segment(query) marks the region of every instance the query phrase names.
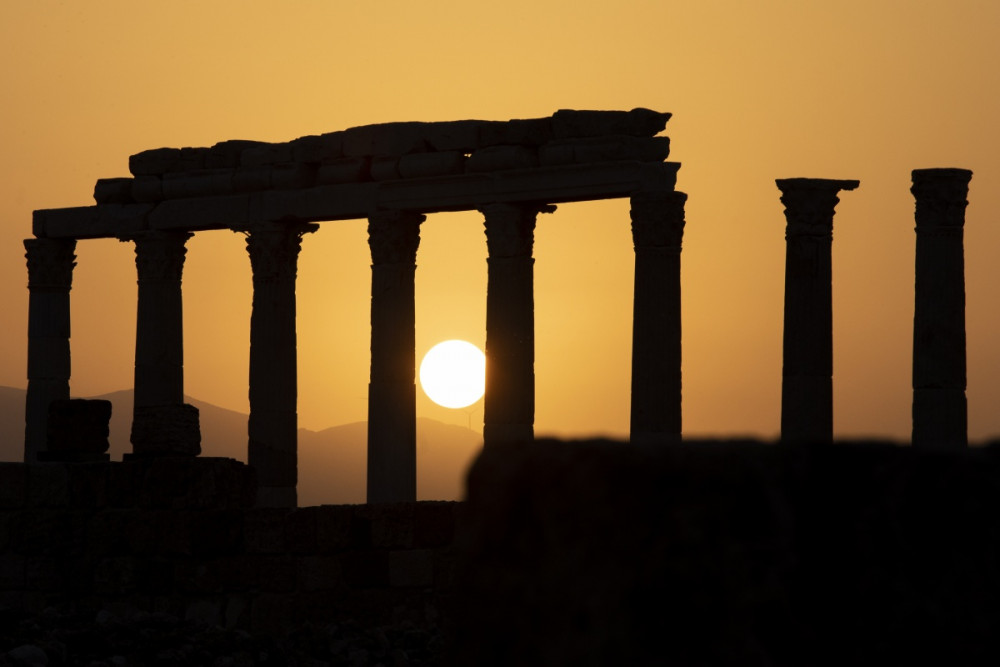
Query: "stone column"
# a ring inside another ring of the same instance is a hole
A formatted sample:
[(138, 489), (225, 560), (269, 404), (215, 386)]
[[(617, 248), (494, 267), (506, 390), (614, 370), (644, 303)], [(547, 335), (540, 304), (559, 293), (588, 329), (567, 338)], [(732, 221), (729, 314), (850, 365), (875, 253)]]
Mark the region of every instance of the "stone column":
[(833, 437), (832, 356), (832, 276), (831, 257), (833, 218), (840, 190), (853, 190), (859, 186), (858, 180), (793, 178), (776, 180), (786, 216), (786, 250), (781, 425), (781, 438), (786, 441), (811, 442), (831, 442)]
[(415, 315), (414, 284), (420, 223), (426, 218), (422, 215), (403, 211), (378, 211), (369, 216), (369, 241), (372, 257), (371, 348), (368, 422), (367, 499), (369, 503), (416, 501), (416, 412), (415, 357)]
[(184, 405), (183, 380), (183, 310), (181, 281), (186, 250), (185, 243), (192, 233), (152, 230), (121, 237), (122, 241), (134, 242), (138, 275), (133, 419), (131, 435), (134, 456), (193, 455), (200, 453), (200, 438), (196, 408)]
[(35, 463), (39, 453), (47, 449), (47, 423), (51, 401), (69, 398), (70, 358), (70, 293), (75, 256), (76, 239), (55, 239), (40, 238), (25, 240), (29, 295), (27, 386), (25, 417), (24, 462)]
[(484, 446), (530, 443), (534, 437), (535, 378), (534, 370), (533, 234), (537, 214), (554, 212), (555, 207), (533, 204), (494, 203), (479, 208), (484, 216), (488, 250), (488, 274), (486, 328), (486, 377), (484, 401)]
[(295, 507), (297, 503), (297, 354), (295, 281), (302, 236), (319, 228), (316, 224), (266, 222), (241, 229), (247, 236), (247, 248), (251, 263), (253, 290), (250, 336), (249, 381), (248, 463), (256, 469), (258, 484), (257, 505), (263, 507)]
[(912, 443), (915, 447), (947, 449), (967, 447), (966, 351), (963, 229), (971, 171), (962, 169), (922, 169), (913, 171), (911, 191), (915, 198), (916, 243), (913, 366)]
[(630, 437), (632, 442), (677, 442), (681, 436), (681, 303), (680, 258), (687, 195), (677, 191), (635, 192), (631, 197), (631, 214), (635, 261)]

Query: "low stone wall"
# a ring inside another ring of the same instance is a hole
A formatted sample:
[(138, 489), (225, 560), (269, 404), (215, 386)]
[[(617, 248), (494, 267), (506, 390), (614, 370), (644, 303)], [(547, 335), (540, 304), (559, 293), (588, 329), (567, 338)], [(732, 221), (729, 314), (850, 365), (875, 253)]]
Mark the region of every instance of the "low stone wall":
[(611, 442), (538, 441), (531, 447), (484, 451), (470, 473), (455, 590), (462, 591), (455, 617), (456, 665), (733, 665), (996, 664), (1000, 649), (1000, 448), (986, 447), (955, 453), (926, 453), (881, 442), (792, 447), (748, 442), (689, 442), (675, 446), (642, 446)]
[(344, 618), (373, 627), (406, 621), (416, 627), (440, 621), (438, 608), (449, 590), (454, 556), (452, 547), (457, 503), (425, 502), (376, 506), (326, 506), (291, 509), (253, 508), (255, 481), (252, 469), (231, 459), (181, 458), (107, 463), (0, 464), (0, 611), (36, 614), (48, 608), (100, 611), (117, 610), (123, 617), (136, 612), (168, 614), (175, 618), (276, 636), (304, 623), (318, 624)]

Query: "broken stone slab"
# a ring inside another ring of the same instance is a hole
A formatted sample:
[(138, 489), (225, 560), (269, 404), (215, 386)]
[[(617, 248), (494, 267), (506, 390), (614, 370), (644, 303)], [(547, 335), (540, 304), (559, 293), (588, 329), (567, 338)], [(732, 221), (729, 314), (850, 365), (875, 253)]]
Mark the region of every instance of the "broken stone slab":
[(111, 238), (145, 229), (148, 214), (154, 209), (152, 204), (103, 204), (97, 206), (42, 210), (33, 211), (33, 234), (39, 238)]
[(114, 203), (133, 203), (132, 188), (133, 178), (112, 178), (98, 179), (95, 185), (94, 194), (94, 199), (97, 204)]
[(317, 185), (348, 183), (365, 181), (370, 179), (370, 159), (362, 157), (342, 158), (323, 162), (319, 165), (316, 177)]
[(271, 182), (271, 167), (267, 166), (241, 166), (234, 170), (232, 176), (232, 188), (234, 192), (248, 192), (269, 189)]
[(39, 453), (39, 460), (63, 461), (108, 460), (109, 438), (109, 423), (112, 412), (111, 401), (95, 399), (59, 399), (50, 402), (47, 435), (47, 451)]
[(347, 129), (343, 133), (343, 155), (349, 157), (378, 156), (397, 156), (429, 150), (424, 131), (426, 124), (417, 122), (397, 122), (383, 124), (360, 126)]
[(287, 143), (280, 143), (276, 144), (265, 144), (244, 149), (241, 154), (240, 162), (240, 166), (250, 167), (261, 166), (269, 166), (282, 163), (287, 163), (292, 162), (292, 146)]
[(170, 456), (197, 456), (201, 451), (201, 439), (198, 408), (187, 403), (178, 405), (156, 406), (135, 406), (131, 436), (134, 456), (141, 457)]
[(294, 163), (273, 165), (271, 169), (271, 188), (278, 189), (296, 189), (309, 187), (315, 185), (318, 166), (308, 163)]
[(558, 110), (552, 117), (552, 126), (554, 138), (561, 139), (587, 137), (606, 135), (627, 135), (641, 137), (654, 136), (663, 130), (672, 114), (659, 112), (643, 108), (637, 108), (629, 111)]
[(230, 194), (233, 190), (233, 169), (207, 169), (193, 172), (174, 172), (164, 174), (162, 180), (163, 199), (189, 198), (205, 196)]
[(209, 169), (232, 168), (240, 166), (243, 151), (248, 149), (261, 147), (269, 145), (264, 142), (248, 140), (228, 140), (217, 143), (210, 148), (205, 159), (205, 167)]
[(370, 174), (373, 180), (378, 181), (396, 180), (401, 177), (398, 169), (398, 165), (400, 158), (392, 156), (384, 157), (373, 157), (371, 161), (370, 170)]
[(464, 172), (465, 154), (461, 151), (436, 151), (438, 152), (416, 153), (403, 156), (399, 159), (398, 168), (399, 175), (403, 178), (414, 178), (429, 177), (453, 174), (460, 174)]
[(158, 202), (163, 200), (163, 190), (162, 177), (157, 175), (141, 175), (135, 177), (132, 182), (132, 186), (131, 197), (135, 202), (144, 203)]
[(467, 154), (480, 147), (480, 129), (484, 121), (472, 120), (455, 121), (428, 123), (424, 129), (424, 136), (430, 148), (436, 151), (459, 151)]
[(537, 166), (538, 158), (536, 152), (523, 146), (492, 146), (479, 149), (473, 152), (465, 162), (466, 171), (471, 173), (526, 168)]
[(149, 150), (130, 156), (129, 161), (129, 170), (134, 176), (147, 175), (161, 175), (165, 173), (181, 171), (192, 171), (205, 168), (211, 149), (198, 147), (186, 147), (184, 148), (162, 148)]
[(292, 149), (292, 162), (320, 162), (343, 157), (343, 132), (335, 132), (322, 135), (308, 136), (293, 140), (290, 144)]
[(166, 200), (155, 206), (148, 214), (148, 228), (153, 229), (194, 231), (213, 229), (224, 229), (231, 226), (247, 224), (251, 198), (257, 193), (245, 193), (225, 196), (217, 196), (192, 199), (180, 199)]
[(669, 157), (670, 137), (636, 137), (625, 135), (553, 141), (539, 148), (539, 161), (542, 166), (578, 163), (626, 160), (636, 160), (644, 162), (660, 162)]

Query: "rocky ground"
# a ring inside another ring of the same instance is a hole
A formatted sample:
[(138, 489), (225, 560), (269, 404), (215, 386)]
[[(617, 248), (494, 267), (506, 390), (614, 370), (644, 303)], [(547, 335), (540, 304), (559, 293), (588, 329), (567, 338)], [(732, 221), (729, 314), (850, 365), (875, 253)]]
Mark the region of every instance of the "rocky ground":
[(123, 617), (107, 610), (92, 613), (66, 612), (51, 607), (35, 617), (26, 617), (0, 612), (0, 667), (57, 666), (106, 667), (203, 666), (210, 667), (289, 666), (318, 667), (350, 666), (417, 667), (443, 664), (445, 640), (438, 628), (419, 628), (407, 621), (392, 627), (366, 628), (348, 620), (319, 627), (303, 626), (280, 638), (254, 636), (242, 630), (229, 629), (182, 620), (168, 614), (136, 612)]

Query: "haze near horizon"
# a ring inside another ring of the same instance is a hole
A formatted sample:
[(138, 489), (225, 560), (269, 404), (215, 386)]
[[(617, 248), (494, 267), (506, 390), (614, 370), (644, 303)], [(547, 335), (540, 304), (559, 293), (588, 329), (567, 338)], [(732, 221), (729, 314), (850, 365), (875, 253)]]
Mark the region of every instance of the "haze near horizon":
[[(1000, 114), (1000, 46), (994, 36), (1000, 5), (976, 1), (760, 2), (549, 2), (380, 4), (235, 2), (146, 4), (99, 0), (85, 4), (38, 0), (0, 6), (0, 85), (6, 93), (0, 214), (0, 282), (5, 324), (0, 333), (0, 385), (25, 387), (27, 292), (22, 240), (30, 236), (32, 209), (89, 205), (96, 179), (128, 175), (128, 155), (160, 146), (208, 146), (228, 138), (279, 141), (384, 121), (537, 118), (561, 109), (628, 109), (639, 106), (670, 112), (671, 161), (682, 162), (677, 188), (689, 194), (682, 260), (684, 434), (776, 436), (779, 424), (785, 220), (774, 179), (800, 176), (860, 179), (860, 189), (843, 197), (834, 220), (834, 435), (909, 438), (914, 236), (911, 169), (955, 166), (973, 170), (966, 224), (969, 437), (977, 441), (1000, 433), (1000, 353), (994, 343), (1000, 324), (992, 293), (1000, 275), (995, 255), (1000, 245), (1000, 166), (993, 123)], [(633, 256), (627, 200), (566, 205), (539, 219), (535, 235), (536, 433), (567, 436), (625, 435), (628, 429)], [(298, 277), (299, 425), (313, 430), (365, 420), (369, 356), (370, 261), (364, 220), (324, 223), (303, 241)], [(242, 235), (205, 231), (189, 241), (184, 276), (186, 394), (235, 410), (246, 412), (251, 273)], [(90, 396), (132, 387), (135, 326), (135, 266), (131, 243), (80, 241), (73, 285), (73, 395)], [(422, 226), (417, 262), (417, 359), (436, 343), (454, 337), (485, 345), (486, 246), (479, 214), (432, 214)], [(466, 411), (439, 408), (418, 391), (418, 415), (466, 426)]]

